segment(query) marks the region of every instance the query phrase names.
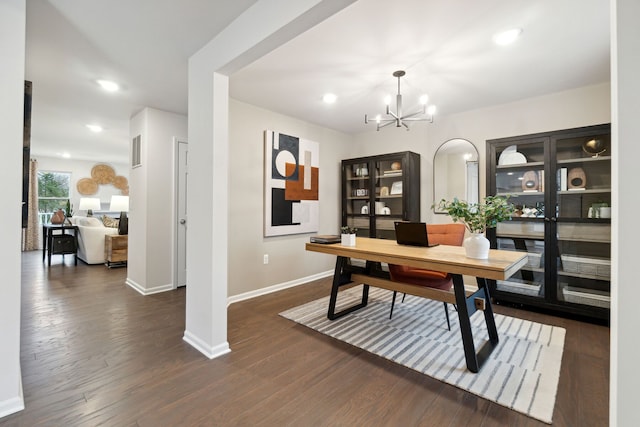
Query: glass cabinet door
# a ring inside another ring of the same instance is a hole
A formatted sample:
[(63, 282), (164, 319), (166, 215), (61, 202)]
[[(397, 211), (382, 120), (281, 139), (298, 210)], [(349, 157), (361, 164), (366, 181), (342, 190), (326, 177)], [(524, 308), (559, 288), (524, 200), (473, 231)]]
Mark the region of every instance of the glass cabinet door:
[(611, 152), (610, 133), (569, 137), (555, 139), (556, 201), (558, 207), (557, 220), (557, 251), (558, 263), (556, 292), (558, 301), (575, 304), (606, 308), (610, 308), (610, 281), (611, 191)]
[(367, 237), (371, 236), (370, 229), (370, 203), (371, 177), (368, 162), (347, 164), (344, 171), (345, 175), (346, 215), (346, 222), (347, 226), (358, 229), (357, 235)]
[(506, 281), (497, 281), (496, 286), (498, 291), (541, 298), (545, 297), (545, 220), (545, 194), (546, 190), (545, 163), (545, 145), (549, 138), (518, 141), (518, 145), (503, 145), (495, 149), (495, 194), (502, 196), (509, 196), (516, 209), (511, 221), (499, 223), (496, 232), (496, 248), (519, 251), (528, 253), (528, 260), (526, 265)]
[(404, 174), (402, 157), (389, 157), (375, 162), (375, 192), (374, 211), (377, 237), (389, 239), (395, 239), (395, 234), (394, 221), (403, 220), (403, 199), (404, 195), (403, 188), (403, 178)]

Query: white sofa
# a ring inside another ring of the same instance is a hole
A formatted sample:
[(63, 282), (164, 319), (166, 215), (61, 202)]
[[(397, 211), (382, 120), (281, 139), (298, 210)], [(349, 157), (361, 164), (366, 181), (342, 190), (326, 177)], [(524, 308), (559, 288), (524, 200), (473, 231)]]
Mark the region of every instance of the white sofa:
[(79, 232), (78, 237), (78, 250), (77, 254), (78, 258), (88, 264), (102, 264), (106, 261), (104, 252), (105, 246), (105, 235), (118, 235), (118, 228), (105, 227), (101, 219), (94, 217), (73, 217), (71, 222), (78, 227)]

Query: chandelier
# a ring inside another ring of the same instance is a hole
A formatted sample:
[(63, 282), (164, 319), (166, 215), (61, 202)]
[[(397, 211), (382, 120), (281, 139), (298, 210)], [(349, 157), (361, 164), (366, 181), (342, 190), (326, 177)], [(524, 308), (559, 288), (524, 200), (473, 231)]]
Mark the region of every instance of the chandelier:
[[(398, 127), (404, 126), (408, 132), (409, 128), (406, 122), (417, 121), (427, 121), (432, 123), (436, 107), (433, 105), (427, 106), (428, 96), (424, 95), (419, 99), (422, 106), (421, 110), (407, 115), (403, 115), (402, 106), (402, 96), (400, 92), (400, 78), (406, 74), (404, 70), (394, 71), (393, 76), (398, 79), (398, 92), (396, 96), (396, 112), (390, 111), (390, 97), (387, 97), (386, 102), (386, 115), (391, 117), (384, 118), (379, 115), (375, 116), (375, 122), (377, 126), (377, 131), (384, 127), (394, 124)], [(369, 116), (365, 114), (365, 125), (370, 122)]]

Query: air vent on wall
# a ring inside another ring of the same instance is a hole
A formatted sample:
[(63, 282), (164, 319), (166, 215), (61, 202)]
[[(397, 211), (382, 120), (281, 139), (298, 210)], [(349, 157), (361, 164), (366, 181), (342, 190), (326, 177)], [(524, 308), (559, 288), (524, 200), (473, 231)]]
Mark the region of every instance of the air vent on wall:
[(132, 163), (132, 168), (136, 167), (141, 166), (141, 136), (139, 135), (135, 137), (134, 137), (132, 141), (132, 157), (131, 155)]

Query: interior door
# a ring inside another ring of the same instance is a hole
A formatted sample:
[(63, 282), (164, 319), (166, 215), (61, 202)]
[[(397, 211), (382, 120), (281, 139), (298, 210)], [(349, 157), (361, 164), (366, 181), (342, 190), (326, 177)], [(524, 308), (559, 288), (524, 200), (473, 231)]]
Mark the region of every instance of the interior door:
[(187, 142), (181, 141), (177, 141), (176, 193), (176, 199), (177, 203), (176, 210), (176, 281), (176, 287), (186, 286), (186, 257), (187, 203), (188, 158), (188, 146)]

